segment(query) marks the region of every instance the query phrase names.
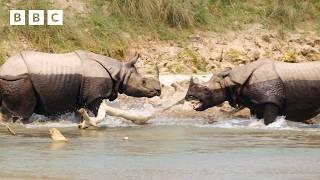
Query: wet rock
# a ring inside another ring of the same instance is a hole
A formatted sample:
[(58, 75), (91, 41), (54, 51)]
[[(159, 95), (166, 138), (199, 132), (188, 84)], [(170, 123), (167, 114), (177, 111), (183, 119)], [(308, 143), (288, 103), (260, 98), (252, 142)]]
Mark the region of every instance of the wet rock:
[(245, 118), (250, 118), (250, 109), (246, 108), (243, 109), (233, 114), (234, 117)]
[(59, 130), (55, 128), (52, 128), (49, 130), (52, 141), (57, 142), (66, 142), (68, 141), (62, 134)]

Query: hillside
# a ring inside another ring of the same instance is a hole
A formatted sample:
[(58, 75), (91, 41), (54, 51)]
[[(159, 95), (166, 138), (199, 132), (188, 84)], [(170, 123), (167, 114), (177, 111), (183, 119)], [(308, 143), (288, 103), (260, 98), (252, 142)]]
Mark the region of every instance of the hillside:
[[(189, 0), (133, 0), (129, 1), (119, 0), (94, 0), (90, 1), (78, 0), (73, 1), (67, 0), (40, 0), (20, 1), (0, 0), (0, 60), (2, 64), (7, 57), (22, 50), (34, 50), (59, 53), (71, 51), (77, 49), (84, 49), (117, 58), (121, 60), (126, 59), (129, 53), (136, 50), (142, 54), (140, 65), (145, 71), (151, 73), (155, 64), (159, 64), (162, 73), (203, 73), (220, 69), (226, 66), (232, 66), (246, 63), (261, 58), (270, 58), (283, 61), (296, 62), (320, 59), (320, 1), (316, 0), (305, 1), (287, 0), (278, 0), (274, 1), (268, 0), (201, 0), (197, 1)], [(64, 9), (64, 26), (9, 26), (8, 21), (9, 9)]]

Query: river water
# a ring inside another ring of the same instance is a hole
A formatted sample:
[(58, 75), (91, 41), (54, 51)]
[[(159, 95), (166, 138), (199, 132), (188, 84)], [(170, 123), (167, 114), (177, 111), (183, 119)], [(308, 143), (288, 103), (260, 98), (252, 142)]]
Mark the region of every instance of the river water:
[[(109, 119), (97, 129), (78, 130), (75, 123), (69, 122), (41, 123), (22, 126), (14, 125), (17, 136), (10, 136), (4, 128), (0, 128), (0, 179), (145, 179), (300, 179), (320, 179), (320, 130), (318, 126), (309, 126), (292, 123), (288, 125), (282, 117), (268, 127), (264, 126), (255, 120), (241, 119), (228, 119), (211, 124), (203, 123), (196, 120), (166, 119), (160, 117), (151, 121), (149, 125), (139, 126), (133, 125), (120, 119)], [(69, 143), (52, 143), (47, 130), (51, 127), (56, 127), (69, 139)], [(128, 140), (123, 140), (123, 137), (128, 137)]]
[[(262, 122), (254, 119), (235, 119), (218, 117), (219, 121), (215, 122), (217, 115), (211, 117), (212, 113), (207, 111), (192, 115), (192, 110), (184, 109), (184, 105), (179, 105), (172, 112), (161, 114), (145, 125), (138, 126), (120, 118), (116, 118), (107, 116), (104, 122), (96, 129), (78, 130), (74, 114), (63, 115), (54, 121), (44, 116), (35, 115), (31, 118), (34, 122), (27, 125), (11, 124), (18, 136), (10, 136), (5, 128), (0, 127), (0, 179), (112, 179), (171, 179), (183, 180), (190, 179), (237, 179), (241, 180), (272, 179), (311, 179), (320, 180), (320, 126), (286, 122), (282, 116), (274, 123), (265, 127)], [(155, 106), (133, 98), (116, 101), (110, 105), (138, 113), (147, 113), (152, 111)], [(57, 127), (69, 141), (65, 143), (52, 142), (48, 130), (53, 127)], [(178, 75), (171, 78), (159, 77), (163, 84), (168, 85), (177, 80)], [(191, 77), (179, 76), (183, 80)], [(169, 100), (176, 95), (169, 94)], [(202, 76), (198, 78), (207, 78), (210, 76)], [(128, 140), (123, 139), (128, 136)]]

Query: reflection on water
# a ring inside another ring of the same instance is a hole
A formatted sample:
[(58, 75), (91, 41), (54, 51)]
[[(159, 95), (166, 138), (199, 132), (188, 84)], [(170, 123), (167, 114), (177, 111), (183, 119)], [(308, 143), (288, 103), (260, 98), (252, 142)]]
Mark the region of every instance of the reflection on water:
[[(145, 126), (136, 126), (107, 128), (104, 126), (97, 129), (80, 130), (75, 126), (68, 126), (58, 129), (69, 139), (69, 143), (52, 143), (48, 131), (49, 127), (27, 128), (17, 125), (13, 125), (18, 135), (14, 137), (8, 134), (5, 129), (0, 128), (0, 173), (2, 178), (77, 179), (115, 179), (243, 179), (255, 179), (258, 174), (260, 179), (318, 179), (320, 175), (319, 167), (320, 157), (320, 131), (316, 128), (305, 128), (295, 124), (285, 125), (278, 122), (279, 126), (273, 127), (250, 126), (251, 122), (247, 120), (230, 120), (213, 124), (193, 124), (189, 122), (185, 124), (180, 123), (165, 125), (162, 120), (155, 120), (152, 124)], [(123, 140), (124, 136), (129, 136), (129, 140)]]
[(50, 143), (50, 144), (49, 147), (50, 145), (50, 150), (61, 150), (65, 148), (68, 143), (67, 142), (59, 141), (58, 142), (54, 142)]

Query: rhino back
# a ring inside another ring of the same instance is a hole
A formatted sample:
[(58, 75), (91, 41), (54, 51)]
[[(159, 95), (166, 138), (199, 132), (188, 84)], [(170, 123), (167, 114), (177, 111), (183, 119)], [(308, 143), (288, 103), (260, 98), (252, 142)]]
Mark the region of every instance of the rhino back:
[(320, 98), (320, 62), (296, 63), (289, 63), (277, 62), (275, 65), (277, 73), (278, 73), (283, 83), (285, 88), (286, 98), (286, 111), (289, 112), (293, 111), (318, 109), (320, 106), (320, 101), (317, 100)]
[(243, 92), (242, 92), (247, 99), (250, 99), (251, 103), (256, 104), (273, 103), (279, 106), (282, 106), (284, 101), (284, 93), (283, 89), (284, 89), (281, 81), (278, 75), (275, 70), (274, 65), (274, 61), (266, 60), (268, 61), (260, 61), (263, 63), (260, 63), (258, 67), (254, 69), (251, 75), (246, 84), (243, 85)]
[(7, 59), (6, 61), (1, 67), (0, 71), (0, 75), (2, 79), (10, 79), (17, 78), (22, 75), (27, 74), (28, 74), (28, 70), (26, 65), (23, 60), (21, 54), (16, 54)]
[(35, 112), (42, 114), (57, 114), (73, 110), (77, 105), (82, 76), (82, 67), (80, 58), (74, 53), (58, 54), (53, 54), (37, 52), (22, 52), (23, 59), (28, 69), (28, 70), (32, 84), (37, 95), (38, 101)]
[(81, 50), (76, 51), (76, 52), (81, 58), (82, 59), (87, 60), (94, 61), (100, 64), (112, 77), (115, 81), (117, 81), (121, 80), (121, 75), (123, 68), (122, 63), (117, 60), (113, 59), (109, 57), (87, 51)]
[[(89, 65), (84, 65), (84, 76), (86, 80), (84, 84), (84, 102), (87, 104), (91, 102), (96, 98), (100, 98), (112, 100), (116, 99), (117, 96), (120, 91), (121, 86), (125, 86), (129, 76), (130, 78), (131, 71), (128, 71), (128, 68), (125, 68), (124, 64), (117, 60), (98, 54), (83, 50), (79, 50), (75, 52)], [(96, 72), (92, 72), (90, 69), (91, 66), (95, 66), (97, 70)], [(89, 86), (95, 87), (97, 88), (89, 88)]]
[(112, 94), (113, 92), (113, 83), (112, 79), (109, 74), (104, 68), (103, 66), (94, 60), (86, 59), (83, 62), (83, 75), (82, 84), (80, 92), (81, 96), (81, 102), (84, 106), (89, 104), (98, 98), (108, 99)]

